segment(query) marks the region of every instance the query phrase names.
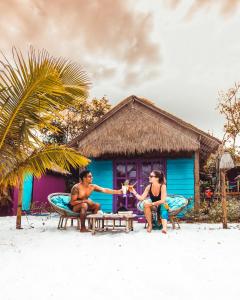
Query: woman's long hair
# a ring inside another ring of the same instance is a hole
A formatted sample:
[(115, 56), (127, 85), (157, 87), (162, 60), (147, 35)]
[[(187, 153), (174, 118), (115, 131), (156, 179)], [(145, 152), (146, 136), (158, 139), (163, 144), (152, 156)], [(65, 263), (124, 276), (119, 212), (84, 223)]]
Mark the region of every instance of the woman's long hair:
[(160, 184), (166, 184), (166, 180), (164, 172), (161, 170), (154, 170), (152, 171), (156, 177), (157, 178), (158, 178)]

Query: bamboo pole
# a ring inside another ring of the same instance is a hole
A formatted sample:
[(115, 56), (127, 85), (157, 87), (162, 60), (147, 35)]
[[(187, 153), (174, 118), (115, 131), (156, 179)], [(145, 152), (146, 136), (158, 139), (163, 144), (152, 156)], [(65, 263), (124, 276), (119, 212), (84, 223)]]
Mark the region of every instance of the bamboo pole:
[(19, 183), (18, 198), (17, 216), (16, 221), (16, 229), (22, 229), (21, 224), (22, 208), (22, 202), (23, 186), (23, 180), (21, 179)]
[(223, 170), (220, 171), (221, 181), (221, 189), (222, 203), (223, 219), (223, 228), (226, 229), (227, 229), (227, 207), (226, 192), (226, 188), (225, 175), (225, 171)]

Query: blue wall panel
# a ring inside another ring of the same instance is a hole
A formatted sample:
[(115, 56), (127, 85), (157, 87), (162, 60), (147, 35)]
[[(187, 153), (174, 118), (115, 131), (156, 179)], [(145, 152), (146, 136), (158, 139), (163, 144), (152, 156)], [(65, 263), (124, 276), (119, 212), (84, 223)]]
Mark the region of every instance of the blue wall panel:
[(180, 158), (178, 159), (167, 159), (167, 193), (170, 194), (177, 194), (182, 195), (186, 197), (194, 197), (194, 158)]
[[(110, 160), (92, 160), (91, 164), (87, 167), (92, 172), (93, 176), (93, 183), (100, 186), (108, 188), (113, 189), (113, 162)], [(97, 192), (94, 192), (91, 196), (92, 200), (101, 204), (101, 209), (105, 212), (112, 212), (113, 208), (113, 195), (106, 194)]]
[(32, 196), (33, 182), (33, 176), (31, 175), (27, 175), (24, 177), (23, 188), (22, 206), (23, 211), (24, 210), (29, 210), (31, 205)]

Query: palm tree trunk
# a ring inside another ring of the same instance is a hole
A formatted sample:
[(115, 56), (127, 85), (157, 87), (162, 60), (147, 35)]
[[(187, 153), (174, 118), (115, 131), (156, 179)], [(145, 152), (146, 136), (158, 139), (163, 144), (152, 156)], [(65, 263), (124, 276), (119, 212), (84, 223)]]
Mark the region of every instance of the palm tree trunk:
[(21, 179), (19, 183), (18, 198), (17, 216), (16, 223), (16, 229), (22, 229), (21, 224), (22, 208), (22, 203), (23, 187), (23, 179)]

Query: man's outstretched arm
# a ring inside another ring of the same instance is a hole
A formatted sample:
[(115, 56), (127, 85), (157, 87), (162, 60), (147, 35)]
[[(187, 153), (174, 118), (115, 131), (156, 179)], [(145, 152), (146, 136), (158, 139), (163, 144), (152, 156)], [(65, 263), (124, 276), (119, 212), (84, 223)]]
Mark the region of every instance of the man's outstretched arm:
[(108, 194), (122, 194), (122, 189), (116, 190), (105, 188), (101, 187), (97, 185), (93, 185), (94, 187), (94, 191), (100, 192)]

